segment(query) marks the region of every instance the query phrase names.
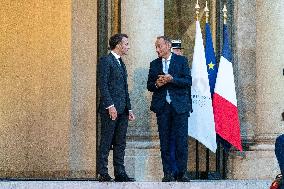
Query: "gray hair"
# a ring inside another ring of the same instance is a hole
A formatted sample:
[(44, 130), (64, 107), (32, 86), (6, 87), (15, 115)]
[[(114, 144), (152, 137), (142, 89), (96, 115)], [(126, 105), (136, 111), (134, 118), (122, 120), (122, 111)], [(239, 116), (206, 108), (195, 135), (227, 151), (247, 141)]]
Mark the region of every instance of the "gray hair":
[(162, 39), (167, 43), (171, 45), (172, 43), (171, 44), (171, 39), (169, 37), (165, 36), (158, 36), (157, 39)]

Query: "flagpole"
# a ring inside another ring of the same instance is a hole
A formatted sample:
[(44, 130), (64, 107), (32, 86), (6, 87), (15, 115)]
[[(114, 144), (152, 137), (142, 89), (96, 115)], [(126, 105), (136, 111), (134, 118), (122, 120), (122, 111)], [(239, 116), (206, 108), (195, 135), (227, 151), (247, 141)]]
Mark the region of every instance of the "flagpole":
[[(196, 139), (195, 143), (196, 143), (195, 159), (196, 164), (195, 165), (195, 177), (198, 178), (199, 178), (199, 149), (198, 151), (199, 147), (199, 143), (197, 139)], [(198, 1), (198, 0), (197, 1), (195, 6), (196, 12), (196, 26), (197, 28), (197, 23), (199, 20), (199, 15), (200, 11), (199, 13), (200, 7)], [(196, 53), (195, 51), (194, 53)]]
[(209, 12), (208, 3), (206, 0), (206, 6), (204, 10), (206, 14), (206, 23), (210, 22), (209, 21)]
[[(209, 171), (209, 167), (210, 161), (209, 154), (209, 150), (207, 147), (206, 152), (206, 169), (207, 177), (208, 179)], [(206, 0), (206, 5), (204, 9), (204, 10), (206, 14), (205, 17), (206, 15), (206, 24), (210, 23), (209, 22), (209, 12), (208, 3)], [(207, 68), (207, 63), (206, 66)], [(206, 45), (208, 45), (207, 43)]]
[(224, 24), (228, 23), (227, 22), (227, 11), (226, 4), (224, 4), (224, 6), (222, 10), (224, 19)]
[[(209, 150), (207, 147), (206, 152), (206, 168), (207, 178), (209, 174), (209, 169), (210, 159), (209, 154)], [(206, 1), (206, 5), (204, 9), (204, 10), (206, 14), (205, 17), (206, 15), (206, 24), (210, 23), (209, 22), (209, 11), (208, 4), (207, 0)], [(207, 43), (206, 45), (208, 45)], [(207, 67), (207, 64), (206, 65)]]
[(199, 12), (200, 14), (199, 10), (200, 8), (198, 1), (198, 0), (197, 1), (195, 6), (196, 12), (196, 19), (198, 22), (199, 18)]

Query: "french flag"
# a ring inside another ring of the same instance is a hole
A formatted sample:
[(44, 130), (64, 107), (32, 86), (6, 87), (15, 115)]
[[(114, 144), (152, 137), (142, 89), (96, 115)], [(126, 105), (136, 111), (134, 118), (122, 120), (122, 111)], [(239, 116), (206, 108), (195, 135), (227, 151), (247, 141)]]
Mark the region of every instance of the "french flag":
[(223, 33), (223, 42), (222, 57), (221, 55), (218, 71), (215, 88), (213, 96), (213, 108), (215, 125), (216, 133), (220, 135), (223, 139), (227, 141), (239, 150), (242, 151), (241, 139), (240, 132), (240, 123), (238, 115), (237, 101), (236, 96), (233, 70), (232, 61), (232, 57), (230, 48), (229, 43), (229, 38), (226, 24), (224, 24)]

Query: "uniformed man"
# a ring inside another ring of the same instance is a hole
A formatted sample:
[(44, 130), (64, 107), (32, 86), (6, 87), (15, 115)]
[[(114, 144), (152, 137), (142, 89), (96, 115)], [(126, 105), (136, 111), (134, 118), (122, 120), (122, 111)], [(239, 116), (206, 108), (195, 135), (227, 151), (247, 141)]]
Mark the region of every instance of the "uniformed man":
[[(175, 142), (176, 142), (175, 137), (174, 135), (171, 135), (170, 140), (170, 154), (171, 164), (172, 172), (174, 175), (175, 179), (177, 179), (177, 175), (179, 171), (177, 165), (176, 159), (176, 155)], [(183, 56), (182, 48), (183, 50), (184, 48), (182, 46), (181, 40), (177, 39), (178, 40), (171, 40), (172, 45), (171, 50), (172, 53)], [(191, 102), (191, 94), (189, 91), (190, 99), (190, 104)], [(193, 109), (191, 108), (190, 108), (191, 110)], [(189, 90), (190, 92), (190, 89)], [(191, 107), (191, 104), (190, 105)]]
[(176, 54), (179, 55), (183, 55), (182, 49), (183, 49), (181, 44), (181, 40), (172, 40), (171, 43), (172, 41), (172, 46), (171, 51)]

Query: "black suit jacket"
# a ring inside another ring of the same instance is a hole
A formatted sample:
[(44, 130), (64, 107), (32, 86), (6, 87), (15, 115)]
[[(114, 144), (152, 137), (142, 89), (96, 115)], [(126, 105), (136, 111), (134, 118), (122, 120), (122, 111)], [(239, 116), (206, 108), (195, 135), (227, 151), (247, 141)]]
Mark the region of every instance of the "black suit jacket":
[(100, 99), (99, 112), (103, 113), (106, 112), (106, 108), (114, 104), (115, 107), (118, 113), (122, 113), (125, 111), (131, 110), (130, 98), (129, 97), (127, 81), (127, 73), (125, 65), (120, 58), (121, 65), (120, 66), (117, 60), (113, 54), (109, 53), (108, 55), (101, 58), (98, 65), (98, 82), (100, 93)]
[(151, 105), (150, 108), (153, 112), (158, 113), (162, 112), (164, 106), (166, 102), (166, 91), (168, 90), (171, 99), (171, 103), (173, 107), (177, 113), (183, 113), (191, 111), (191, 106), (190, 99), (191, 101), (190, 92), (190, 88), (192, 84), (190, 69), (188, 65), (188, 61), (186, 57), (177, 55), (172, 53), (170, 64), (168, 72), (173, 78), (172, 82), (158, 88), (154, 85), (159, 75), (163, 73), (163, 69), (162, 58), (158, 58), (154, 60), (150, 63), (150, 67), (148, 76), (147, 87), (149, 91), (153, 92)]

